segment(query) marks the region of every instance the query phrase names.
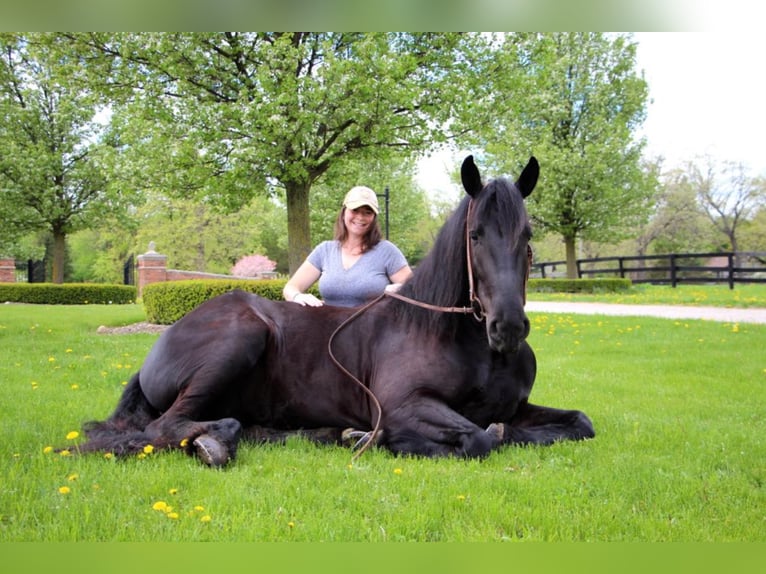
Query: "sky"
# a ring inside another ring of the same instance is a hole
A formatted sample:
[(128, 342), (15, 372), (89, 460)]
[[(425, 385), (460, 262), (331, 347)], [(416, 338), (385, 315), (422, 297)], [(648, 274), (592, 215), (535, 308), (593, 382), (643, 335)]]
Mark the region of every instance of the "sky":
[[(669, 168), (707, 154), (717, 161), (742, 162), (752, 175), (766, 176), (766, 33), (747, 29), (737, 31), (671, 32), (634, 33), (633, 38), (638, 43), (636, 68), (643, 71), (649, 87), (649, 100), (646, 119), (639, 133), (646, 138), (646, 157), (664, 156), (664, 167)], [(430, 195), (454, 194), (458, 197), (460, 192), (450, 181), (449, 174), (462, 159), (464, 153), (454, 154), (444, 151), (420, 162), (417, 181)]]

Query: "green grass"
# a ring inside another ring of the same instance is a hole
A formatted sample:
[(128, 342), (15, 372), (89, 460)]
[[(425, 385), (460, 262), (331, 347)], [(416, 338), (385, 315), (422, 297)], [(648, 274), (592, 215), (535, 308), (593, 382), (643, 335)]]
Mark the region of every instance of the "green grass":
[[(0, 308), (0, 342), (4, 359), (0, 367), (0, 414), (4, 446), (0, 451), (0, 541), (503, 541), (766, 541), (766, 443), (762, 440), (766, 429), (766, 326), (640, 318), (532, 314), (531, 343), (538, 354), (539, 372), (532, 400), (543, 405), (583, 409), (593, 418), (597, 439), (542, 448), (505, 448), (480, 461), (398, 458), (379, 450), (368, 451), (356, 462), (344, 448), (318, 447), (297, 439), (282, 447), (242, 446), (237, 462), (225, 470), (211, 470), (175, 451), (117, 460), (99, 455), (67, 456), (45, 451), (48, 446), (76, 445), (83, 438), (66, 439), (84, 421), (109, 415), (131, 373), (139, 366), (157, 335), (98, 335), (95, 328), (143, 320), (143, 310), (136, 305), (59, 307), (8, 305)], [(170, 512), (153, 509), (159, 501), (173, 508)]]

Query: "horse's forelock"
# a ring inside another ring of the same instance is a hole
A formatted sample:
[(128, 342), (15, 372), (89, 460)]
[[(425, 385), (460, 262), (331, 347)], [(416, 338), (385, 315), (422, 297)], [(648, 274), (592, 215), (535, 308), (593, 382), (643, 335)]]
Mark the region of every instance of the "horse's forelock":
[(522, 194), (510, 180), (503, 178), (498, 178), (487, 183), (481, 193), (474, 201), (473, 216), (478, 225), (484, 224), (496, 226), (512, 245), (517, 245), (521, 236), (530, 232), (529, 222)]

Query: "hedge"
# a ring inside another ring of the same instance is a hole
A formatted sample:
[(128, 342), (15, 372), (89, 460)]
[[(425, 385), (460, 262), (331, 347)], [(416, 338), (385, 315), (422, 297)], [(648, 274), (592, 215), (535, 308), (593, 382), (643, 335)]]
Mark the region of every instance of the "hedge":
[(583, 279), (543, 279), (531, 278), (528, 282), (528, 292), (551, 293), (611, 293), (629, 290), (632, 286), (631, 279), (619, 278)]
[[(159, 324), (171, 324), (202, 303), (209, 299), (235, 289), (240, 289), (274, 300), (281, 300), (286, 279), (262, 280), (236, 280), (213, 279), (209, 280), (189, 280), (154, 283), (146, 286), (143, 291), (143, 302), (148, 322)], [(530, 279), (528, 288), (529, 292), (573, 292), (586, 293), (615, 292), (629, 289), (633, 285), (629, 279)], [(316, 284), (309, 290), (317, 296)]]
[(40, 283), (0, 283), (0, 301), (5, 302), (37, 304), (69, 305), (82, 304), (128, 304), (136, 301), (136, 287), (128, 285), (96, 284), (82, 284), (78, 283), (64, 284)]
[[(143, 304), (148, 322), (159, 324), (171, 324), (205, 301), (221, 294), (237, 289), (253, 293), (272, 300), (281, 300), (283, 288), (287, 280), (283, 279), (261, 280), (211, 279), (199, 280), (190, 280), (174, 281), (155, 283), (145, 286), (142, 295)], [(317, 295), (316, 286), (309, 290)]]

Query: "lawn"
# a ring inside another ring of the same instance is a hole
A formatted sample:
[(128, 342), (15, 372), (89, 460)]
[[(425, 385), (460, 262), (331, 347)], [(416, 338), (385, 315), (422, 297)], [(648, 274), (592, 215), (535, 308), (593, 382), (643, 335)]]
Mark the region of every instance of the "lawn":
[[(540, 364), (532, 402), (586, 411), (594, 421), (598, 437), (591, 441), (530, 448), (507, 447), (482, 460), (399, 458), (375, 449), (352, 462), (350, 451), (291, 440), (285, 447), (244, 445), (235, 464), (225, 470), (211, 470), (179, 453), (149, 453), (123, 460), (101, 455), (76, 456), (82, 421), (108, 416), (131, 373), (138, 368), (157, 334), (100, 335), (98, 325), (119, 325), (144, 320), (140, 305), (66, 307), (6, 305), (0, 308), (1, 383), (0, 407), (4, 442), (0, 462), (4, 482), (0, 495), (0, 541), (134, 541), (138, 542), (255, 541), (766, 541), (766, 443), (762, 440), (766, 429), (766, 326), (643, 318), (533, 314), (530, 341)], [(69, 446), (69, 456), (51, 451), (52, 447)]]

